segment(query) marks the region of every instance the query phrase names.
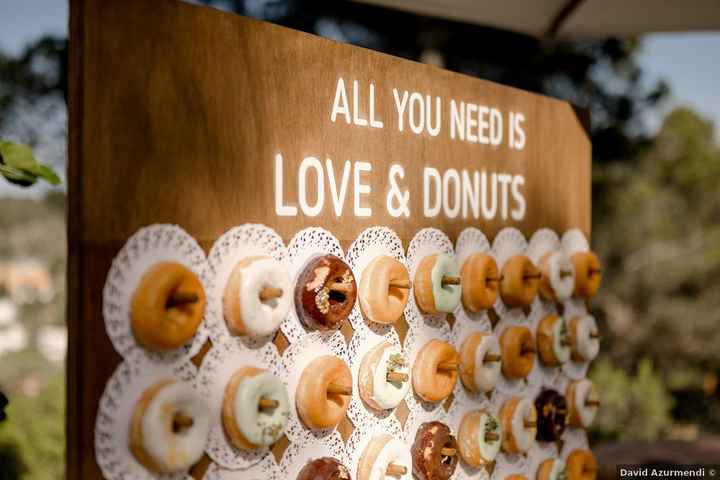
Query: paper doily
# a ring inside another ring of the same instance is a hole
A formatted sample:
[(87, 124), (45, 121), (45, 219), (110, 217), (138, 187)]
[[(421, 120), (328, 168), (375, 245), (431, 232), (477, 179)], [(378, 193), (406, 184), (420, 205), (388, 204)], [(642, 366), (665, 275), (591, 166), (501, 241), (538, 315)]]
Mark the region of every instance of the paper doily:
[(132, 357), (147, 356), (153, 361), (167, 363), (182, 363), (199, 352), (207, 337), (206, 318), (211, 315), (209, 302), (206, 302), (205, 315), (192, 340), (180, 348), (169, 352), (150, 352), (143, 348), (137, 341), (131, 329), (130, 318), (130, 307), (135, 290), (145, 272), (153, 265), (160, 262), (169, 261), (180, 263), (192, 270), (199, 278), (206, 293), (212, 290), (212, 282), (208, 271), (206, 258), (202, 249), (195, 240), (179, 226), (167, 224), (157, 224), (141, 228), (126, 242), (113, 261), (107, 276), (103, 292), (103, 314), (107, 333), (116, 351), (127, 359)]
[(307, 463), (318, 458), (325, 457), (330, 457), (334, 458), (351, 470), (342, 438), (338, 432), (333, 432), (327, 437), (310, 442), (295, 442), (291, 443), (284, 453), (280, 467), (280, 471), (283, 479), (296, 479), (299, 473)]

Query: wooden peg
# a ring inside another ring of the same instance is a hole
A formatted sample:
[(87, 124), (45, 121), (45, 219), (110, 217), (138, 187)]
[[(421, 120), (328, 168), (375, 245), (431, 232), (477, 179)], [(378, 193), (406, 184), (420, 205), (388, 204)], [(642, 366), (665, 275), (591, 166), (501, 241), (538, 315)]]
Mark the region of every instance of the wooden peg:
[(523, 277), (524, 280), (533, 279), (540, 279), (542, 275), (539, 271), (538, 273), (530, 274), (524, 274)]
[(177, 413), (173, 418), (173, 422), (172, 427), (174, 432), (178, 432), (185, 429), (192, 427), (195, 421), (190, 417), (181, 413)]
[(590, 268), (588, 269), (588, 273), (591, 277), (593, 275), (602, 274), (603, 273), (603, 269), (601, 268)]
[(282, 289), (274, 287), (263, 287), (259, 293), (259, 299), (262, 301), (266, 301), (281, 297), (283, 293)]
[(591, 332), (590, 335), (589, 335), (591, 339), (598, 339), (600, 336), (598, 332), (596, 330), (595, 332)]
[(569, 270), (560, 270), (559, 275), (561, 279), (568, 278), (566, 277), (570, 277), (573, 275), (573, 271)]
[(279, 402), (276, 400), (270, 398), (262, 397), (261, 397), (259, 401), (259, 410), (264, 411), (269, 411), (273, 410), (279, 406)]
[(443, 276), (441, 281), (441, 285), (443, 286), (450, 285), (460, 285), (461, 283), (461, 278), (456, 276)]
[(599, 407), (600, 405), (600, 400), (596, 399), (588, 399), (585, 401), (585, 405), (589, 407)]
[(441, 455), (451, 457), (456, 455), (457, 454), (457, 450), (454, 448), (442, 448), (441, 451)]
[(412, 282), (409, 280), (395, 280), (389, 282), (389, 286), (390, 288), (411, 289), (412, 287)]
[(499, 440), (500, 439), (500, 435), (498, 433), (494, 432), (486, 432), (484, 438), (486, 442), (490, 442)]
[(536, 428), (537, 426), (537, 422), (535, 421), (524, 420), (523, 424), (524, 428)]
[(341, 385), (333, 383), (330, 383), (327, 388), (327, 394), (334, 394), (339, 395), (348, 396), (352, 395), (352, 386)]
[(493, 327), (500, 321), (500, 317), (494, 308), (495, 307), (491, 307), (491, 308), (487, 310), (488, 317)]
[(440, 371), (452, 371), (457, 370), (459, 366), (459, 362), (451, 362), (447, 361), (449, 362), (440, 362), (438, 365), (437, 370)]
[(409, 375), (404, 373), (394, 372), (388, 372), (386, 376), (387, 381), (390, 382), (405, 382), (409, 380)]
[(503, 276), (501, 275), (497, 277), (486, 277), (486, 283), (493, 283), (497, 282), (498, 283), (502, 282), (503, 278)]
[(168, 308), (194, 303), (198, 302), (199, 298), (198, 294), (193, 292), (187, 292), (177, 291), (172, 294), (168, 300), (167, 304)]
[(483, 363), (487, 363), (500, 362), (502, 358), (501, 355), (497, 354), (487, 353), (483, 359)]
[(347, 293), (351, 292), (353, 288), (354, 287), (350, 284), (339, 282), (334, 282), (336, 283), (332, 283), (327, 286), (330, 291), (340, 292)]
[(523, 344), (521, 348), (521, 355), (524, 355), (532, 353), (533, 355), (536, 351), (535, 345), (531, 344)]
[(395, 476), (399, 477), (407, 474), (407, 468), (404, 466), (398, 465), (391, 463), (387, 466), (386, 473), (389, 476)]

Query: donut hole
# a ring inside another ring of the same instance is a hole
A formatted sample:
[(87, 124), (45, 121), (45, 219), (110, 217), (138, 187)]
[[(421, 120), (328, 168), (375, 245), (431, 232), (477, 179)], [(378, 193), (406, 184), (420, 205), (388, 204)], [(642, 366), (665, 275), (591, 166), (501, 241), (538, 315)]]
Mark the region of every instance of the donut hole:
[(176, 412), (172, 418), (172, 432), (177, 435), (182, 435), (189, 431), (192, 427), (194, 423), (193, 419), (182, 412)]
[(346, 302), (347, 298), (346, 294), (343, 292), (334, 290), (330, 290), (328, 295), (329, 303), (332, 305), (342, 304)]

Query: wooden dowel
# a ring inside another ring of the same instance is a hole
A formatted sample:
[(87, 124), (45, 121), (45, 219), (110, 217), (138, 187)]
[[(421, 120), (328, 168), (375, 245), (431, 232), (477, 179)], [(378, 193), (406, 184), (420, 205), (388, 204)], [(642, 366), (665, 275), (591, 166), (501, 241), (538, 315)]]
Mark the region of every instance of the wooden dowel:
[(601, 268), (589, 268), (588, 271), (589, 275), (601, 274), (603, 271), (603, 269)]
[(176, 291), (169, 298), (167, 303), (168, 307), (173, 307), (188, 304), (196, 303), (199, 299), (198, 294), (193, 292), (188, 292)]
[(588, 399), (585, 401), (585, 405), (591, 407), (599, 407), (600, 405), (600, 400), (596, 399)]
[(330, 383), (327, 388), (327, 394), (334, 394), (348, 396), (352, 395), (352, 386), (339, 385), (334, 383)]
[(486, 283), (491, 283), (498, 282), (498, 283), (502, 281), (503, 280), (503, 276), (501, 275), (498, 277), (486, 277)]
[(389, 286), (390, 288), (411, 289), (412, 287), (412, 282), (409, 280), (395, 280), (389, 282)]
[(501, 355), (497, 354), (487, 353), (483, 359), (483, 363), (487, 363), (500, 362), (502, 358)]
[(193, 419), (190, 417), (181, 413), (177, 413), (173, 418), (173, 429), (175, 432), (179, 431), (183, 429), (192, 427), (194, 423)]
[(441, 285), (443, 286), (450, 285), (460, 285), (461, 283), (461, 278), (456, 276), (443, 276), (441, 281)]
[(485, 470), (489, 473), (488, 474), (492, 475), (493, 472), (496, 465), (496, 461), (495, 460), (491, 460), (491, 461), (485, 463), (484, 466)]
[(348, 284), (340, 282), (336, 282), (328, 285), (328, 290), (333, 291), (347, 293), (352, 291), (353, 287), (351, 284)]
[(404, 466), (398, 465), (391, 463), (390, 463), (387, 468), (386, 470), (386, 474), (390, 476), (402, 476), (407, 474), (407, 468)]
[(263, 287), (259, 293), (259, 299), (262, 301), (266, 301), (281, 297), (283, 293), (282, 289), (274, 287)]
[(589, 336), (590, 336), (591, 339), (598, 339), (600, 336), (598, 332), (591, 332)]
[(523, 345), (521, 348), (521, 355), (526, 355), (524, 354), (533, 353), (533, 355), (536, 351), (536, 349), (534, 345)]
[(536, 428), (537, 424), (537, 422), (535, 421), (531, 421), (525, 420), (523, 423), (524, 428)]
[(565, 278), (569, 277), (573, 275), (573, 272), (570, 270), (560, 270), (559, 274), (560, 276), (560, 278)]
[(437, 370), (440, 371), (450, 371), (457, 370), (459, 366), (459, 362), (440, 362), (438, 365)]
[(457, 453), (456, 449), (454, 448), (442, 448), (441, 451), (441, 455), (451, 457), (456, 455)]
[(571, 344), (570, 338), (569, 340), (566, 335), (561, 338), (561, 342), (560, 342), (562, 346), (570, 346)]
[(484, 438), (486, 442), (496, 441), (500, 439), (500, 435), (498, 433), (494, 432), (486, 432), (485, 434), (485, 438)]
[(261, 397), (259, 401), (259, 409), (263, 411), (273, 410), (279, 406), (279, 402), (276, 400), (270, 398), (262, 397)]
[(487, 310), (487, 314), (492, 326), (495, 327), (496, 324), (500, 322), (500, 317), (499, 315), (494, 308), (495, 307), (491, 307), (491, 308)]
[(542, 274), (538, 272), (539, 273), (533, 274), (525, 274), (523, 275), (523, 279), (527, 280), (528, 279), (540, 279), (542, 275)]
[(409, 376), (408, 375), (404, 373), (394, 372), (388, 372), (386, 377), (388, 382), (405, 382), (409, 380)]

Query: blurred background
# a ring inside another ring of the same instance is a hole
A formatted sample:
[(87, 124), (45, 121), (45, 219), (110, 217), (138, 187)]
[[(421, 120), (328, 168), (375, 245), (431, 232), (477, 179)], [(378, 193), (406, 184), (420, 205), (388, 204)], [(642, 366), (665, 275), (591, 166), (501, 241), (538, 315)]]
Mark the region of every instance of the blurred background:
[[(692, 34), (657, 34), (632, 39), (600, 38), (584, 40), (544, 39), (342, 1), (318, 2), (295, 0), (239, 0), (208, 2), (213, 6), (346, 42), (566, 100), (591, 109), (593, 150), (593, 244), (606, 263), (605, 283), (592, 307), (603, 332), (601, 355), (589, 374), (601, 388), (603, 405), (591, 435), (595, 452), (606, 462), (707, 462), (720, 460), (720, 211), (720, 149), (714, 126), (720, 118), (720, 33)], [(1, 0), (0, 13), (0, 138), (31, 145), (39, 161), (52, 165), (62, 178), (62, 186), (21, 188), (0, 179), (0, 389), (10, 400), (6, 421), (0, 423), (0, 479), (58, 479), (64, 476), (64, 361), (66, 352), (65, 299), (66, 105), (67, 5), (61, 0)]]

